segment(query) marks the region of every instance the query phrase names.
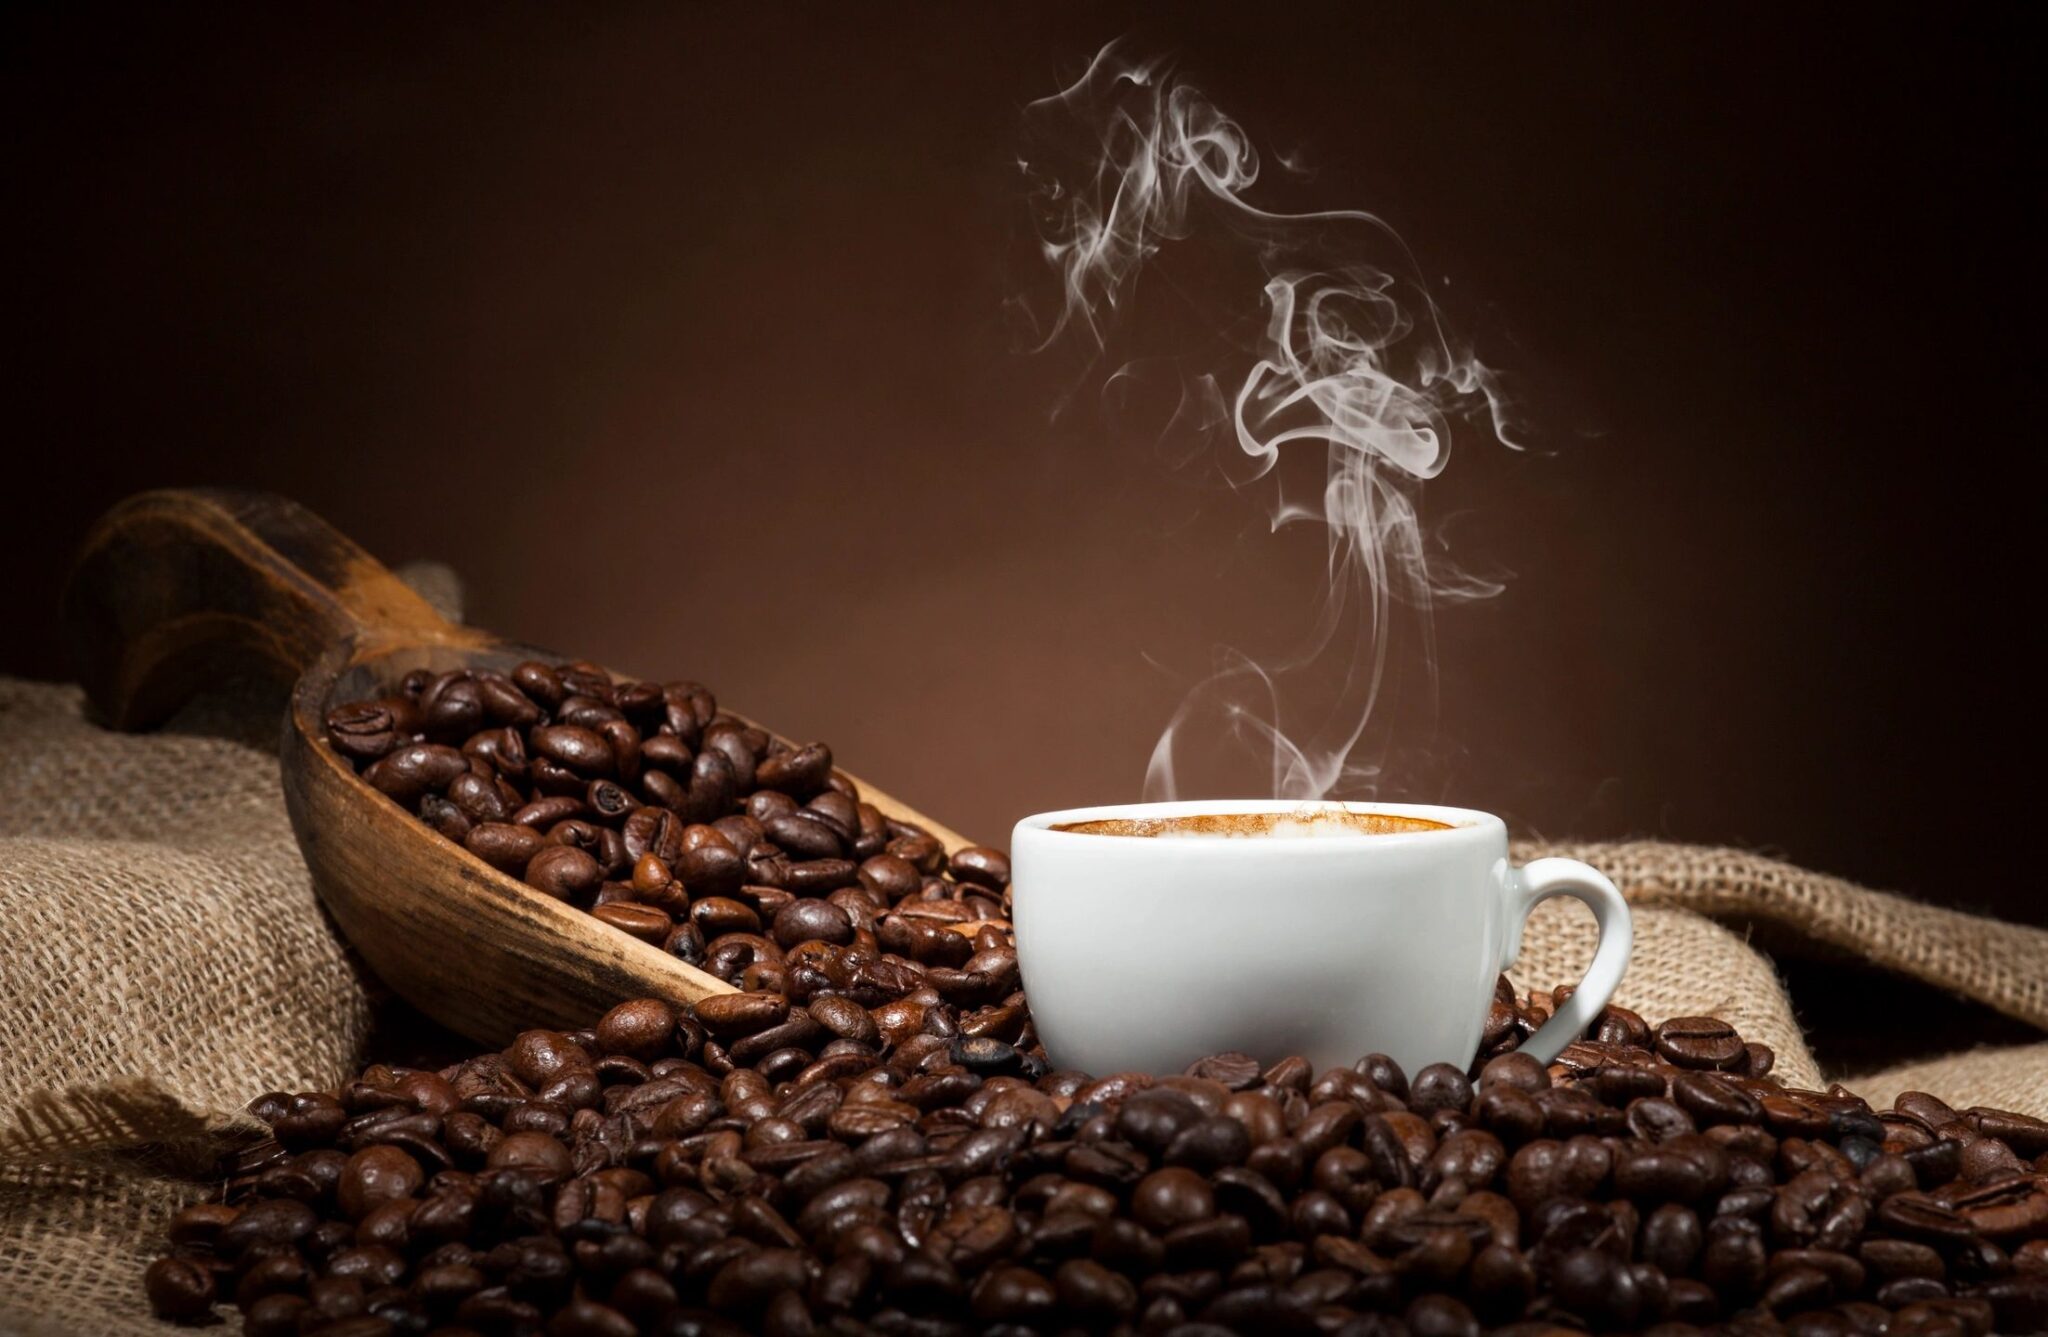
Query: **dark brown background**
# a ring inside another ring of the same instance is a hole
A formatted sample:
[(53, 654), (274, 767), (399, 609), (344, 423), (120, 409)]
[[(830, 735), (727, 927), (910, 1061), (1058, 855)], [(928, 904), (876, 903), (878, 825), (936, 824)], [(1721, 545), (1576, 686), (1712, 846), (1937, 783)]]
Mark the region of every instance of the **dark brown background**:
[(1118, 32), (1165, 50), (1267, 149), (1305, 148), (1318, 167), (1298, 202), (1373, 208), (1403, 230), (1482, 354), (1514, 374), (1536, 449), (1520, 456), (1468, 441), (1424, 501), (1472, 566), (1514, 574), (1504, 597), (1439, 616), (1440, 704), (1403, 699), (1384, 793), (1498, 808), (1529, 833), (1732, 841), (1925, 897), (2044, 923), (2030, 791), (1999, 782), (2041, 748), (2028, 630), (2039, 606), (2036, 404), (2040, 132), (2028, 45), (1995, 14), (1856, 28), (1801, 13), (1492, 8), (1480, 19), (1381, 7), (1124, 10), (899, 6), (751, 12), (682, 7), (138, 15), (81, 9), (14, 20), (6, 57), (12, 485), (0, 494), (0, 560), (14, 573), (0, 670), (62, 675), (48, 636), (64, 556), (95, 512), (131, 489), (204, 480), (267, 487), (303, 499), (385, 558), (443, 557), (467, 575), (473, 621), (635, 670), (698, 676), (788, 733), (827, 738), (848, 764), (964, 829), (1000, 842), (1022, 812), (1136, 795), (1152, 740), (1213, 643), (1284, 649), (1321, 557), (1312, 535), (1272, 539), (1247, 500), (1195, 488), (1088, 413), (1047, 421), (1072, 366), (1015, 354), (1001, 304), (1035, 275), (1015, 162), (1019, 114)]

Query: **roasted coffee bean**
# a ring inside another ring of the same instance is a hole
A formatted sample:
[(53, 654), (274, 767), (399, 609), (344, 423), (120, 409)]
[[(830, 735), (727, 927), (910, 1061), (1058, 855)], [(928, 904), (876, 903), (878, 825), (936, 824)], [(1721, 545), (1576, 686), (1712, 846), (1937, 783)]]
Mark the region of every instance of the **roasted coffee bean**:
[(487, 1159), (488, 1170), (513, 1170), (540, 1181), (560, 1180), (570, 1174), (574, 1167), (572, 1153), (560, 1139), (547, 1133), (525, 1131), (508, 1134), (492, 1148)]
[(636, 938), (654, 945), (661, 945), (666, 941), (673, 928), (673, 922), (666, 912), (651, 906), (623, 902), (599, 905), (591, 912), (595, 918)]
[(144, 1287), (151, 1309), (158, 1317), (176, 1321), (192, 1321), (210, 1315), (217, 1291), (212, 1271), (201, 1263), (190, 1259), (175, 1256), (156, 1259), (144, 1272)]
[(1919, 1192), (1895, 1193), (1878, 1205), (1875, 1219), (1888, 1233), (1911, 1240), (1923, 1241), (1937, 1246), (1957, 1244), (1970, 1238), (1971, 1230), (1968, 1220), (1940, 1200)]
[(416, 743), (397, 748), (373, 763), (363, 772), (363, 778), (383, 793), (410, 809), (425, 794), (442, 792), (457, 776), (467, 773), (470, 760), (456, 748), (430, 743)]
[(544, 716), (541, 707), (509, 677), (493, 671), (483, 671), (474, 675), (486, 718), (494, 724), (525, 727), (538, 722)]
[(1641, 1252), (1643, 1260), (1654, 1265), (1669, 1276), (1684, 1276), (1691, 1273), (1703, 1246), (1704, 1232), (1699, 1214), (1683, 1204), (1667, 1202), (1654, 1209), (1643, 1222)]
[(1743, 1042), (1735, 1030), (1724, 1022), (1710, 1018), (1687, 1017), (1667, 1021), (1654, 1028), (1655, 1050), (1669, 1061), (1682, 1067), (1700, 1069), (1727, 1069), (1741, 1064), (1745, 1057)]
[(707, 939), (715, 939), (729, 933), (757, 934), (762, 926), (758, 912), (739, 900), (720, 896), (706, 896), (694, 900), (690, 912), (691, 919), (703, 932)]
[(936, 875), (944, 870), (946, 859), (944, 848), (937, 839), (926, 833), (894, 834), (884, 847), (884, 853), (896, 856), (911, 864), (923, 877)]
[(1482, 1093), (1475, 1102), (1475, 1116), (1480, 1124), (1510, 1145), (1518, 1145), (1541, 1134), (1544, 1130), (1545, 1118), (1543, 1108), (1525, 1091), (1510, 1086), (1495, 1086)]
[(756, 768), (754, 780), (761, 788), (778, 791), (800, 800), (808, 798), (824, 787), (831, 770), (832, 758), (830, 750), (823, 745), (816, 743), (762, 759)]
[(830, 824), (806, 810), (773, 817), (764, 823), (766, 837), (795, 859), (816, 859), (839, 858), (847, 851), (848, 839)]
[(1676, 1076), (1671, 1084), (1674, 1101), (1703, 1126), (1719, 1124), (1752, 1124), (1763, 1120), (1763, 1111), (1759, 1102), (1732, 1082), (1710, 1073), (1686, 1072)]
[(1411, 1109), (1426, 1115), (1441, 1110), (1462, 1112), (1470, 1106), (1473, 1096), (1472, 1084), (1461, 1070), (1449, 1064), (1437, 1063), (1424, 1067), (1412, 1079), (1408, 1103)]
[(537, 798), (515, 811), (512, 816), (512, 822), (545, 833), (563, 821), (576, 818), (587, 811), (581, 798), (568, 795), (555, 795)]
[(718, 721), (702, 733), (700, 744), (701, 750), (718, 752), (724, 756), (736, 782), (742, 789), (753, 789), (761, 749), (754, 745), (759, 738), (749, 738), (750, 731), (734, 722)]
[(705, 962), (708, 954), (704, 935), (694, 924), (685, 922), (675, 926), (661, 945), (663, 951), (690, 965), (700, 965)]
[(1256, 1059), (1241, 1053), (1225, 1053), (1211, 1056), (1197, 1061), (1186, 1070), (1190, 1075), (1217, 1082), (1232, 1091), (1248, 1090), (1259, 1082), (1260, 1066)]
[(523, 877), (526, 884), (555, 899), (569, 901), (585, 899), (595, 893), (604, 876), (603, 868), (598, 859), (585, 850), (574, 845), (552, 844), (543, 845), (527, 864)]
[(463, 842), (468, 850), (501, 871), (521, 876), (533, 858), (548, 843), (540, 832), (523, 825), (487, 822), (473, 827)]
[(1982, 1136), (2004, 1144), (2018, 1157), (2030, 1159), (2048, 1155), (2048, 1121), (2021, 1114), (1974, 1106), (1963, 1118)]
[(898, 855), (884, 852), (865, 859), (859, 866), (857, 874), (862, 885), (876, 892), (891, 904), (919, 890), (921, 886), (920, 870), (908, 860)]
[(452, 670), (435, 678), (421, 695), (418, 702), (422, 715), (422, 729), (430, 735), (444, 738), (465, 739), (482, 727), (486, 717), (482, 689), (474, 675), (466, 670)]
[(1767, 1272), (1768, 1253), (1762, 1230), (1755, 1222), (1744, 1217), (1718, 1217), (1708, 1225), (1706, 1242), (1700, 1265), (1700, 1277), (1731, 1303), (1738, 1303), (1754, 1295), (1761, 1285)]
[(1167, 1145), (1162, 1154), (1168, 1164), (1185, 1166), (1205, 1172), (1243, 1164), (1251, 1152), (1250, 1138), (1242, 1123), (1228, 1116), (1217, 1115), (1204, 1118), (1182, 1129)]
[(746, 861), (721, 838), (714, 843), (702, 843), (692, 846), (686, 840), (682, 854), (671, 864), (676, 876), (683, 880), (692, 896), (725, 896), (736, 890), (746, 878)]
[(789, 1004), (785, 997), (768, 993), (736, 993), (725, 995), (714, 995), (699, 1001), (695, 1009), (698, 1018), (712, 1035), (722, 1039), (738, 1038), (758, 1032), (780, 1023), (789, 1013)]
[(389, 1202), (411, 1198), (425, 1180), (419, 1164), (412, 1156), (394, 1146), (372, 1145), (350, 1157), (335, 1187), (337, 1204), (350, 1219), (359, 1220), (375, 1208)]
[(540, 662), (528, 660), (521, 663), (512, 670), (511, 681), (522, 693), (542, 707), (551, 709), (559, 704), (567, 694), (562, 679), (556, 670)]
[(1010, 864), (1008, 858), (999, 851), (985, 846), (967, 846), (952, 854), (948, 866), (956, 880), (1000, 891), (1010, 883)]
[(178, 1213), (172, 1220), (168, 1233), (172, 1245), (198, 1249), (212, 1250), (223, 1227), (234, 1220), (239, 1213), (237, 1209), (220, 1203), (203, 1202), (191, 1205)]
[(2048, 1236), (2048, 1177), (2030, 1174), (2018, 1174), (1949, 1196), (1948, 1205), (1967, 1221), (1971, 1229), (1992, 1240), (2018, 1239), (2026, 1240)]
[(1417, 1337), (1477, 1337), (1482, 1328), (1468, 1307), (1455, 1298), (1447, 1295), (1425, 1295), (1411, 1303), (1405, 1314), (1407, 1329)]
[(565, 723), (537, 726), (528, 735), (529, 750), (536, 758), (544, 758), (585, 779), (611, 778), (617, 774), (617, 761), (611, 743), (597, 730), (580, 724)]
[(216, 1251), (224, 1258), (232, 1260), (249, 1251), (266, 1252), (279, 1246), (291, 1245), (309, 1235), (320, 1223), (313, 1207), (291, 1199), (271, 1199), (257, 1202), (244, 1208), (234, 1220), (221, 1228), (217, 1237)]
[(504, 822), (519, 805), (518, 792), (507, 786), (501, 789), (502, 782), (472, 770), (458, 776), (448, 785), (446, 799), (462, 812), (472, 823)]
[(590, 1055), (571, 1037), (558, 1032), (537, 1029), (520, 1033), (503, 1055), (503, 1064), (519, 1080), (531, 1088), (543, 1086), (566, 1073), (588, 1067)]
[(1132, 1210), (1139, 1224), (1162, 1233), (1178, 1227), (1208, 1220), (1216, 1214), (1216, 1202), (1213, 1188), (1202, 1176), (1186, 1168), (1167, 1168), (1152, 1173), (1137, 1184), (1132, 1193)]
[(324, 720), (329, 740), (337, 752), (355, 762), (372, 762), (385, 755), (396, 745), (401, 732), (397, 719), (388, 704), (376, 701), (363, 701), (335, 708), (327, 713)]
[(854, 928), (845, 911), (837, 906), (824, 901), (798, 898), (792, 900), (775, 915), (771, 933), (778, 944), (788, 949), (802, 942), (814, 940), (839, 945), (852, 941)]
[(1631, 1134), (1646, 1142), (1659, 1142), (1697, 1131), (1693, 1116), (1675, 1102), (1659, 1097), (1646, 1097), (1629, 1102), (1626, 1113), (1626, 1125)]
[(420, 799), (417, 808), (417, 815), (424, 824), (452, 843), (464, 844), (475, 822), (461, 807), (438, 795), (429, 793)]
[[(648, 807), (632, 807), (621, 826), (621, 835), (628, 854), (636, 861), (651, 855), (660, 861), (665, 871), (673, 866), (682, 853), (682, 834), (685, 826), (674, 813), (664, 808)], [(597, 788), (593, 785), (593, 798)]]
[(608, 825), (620, 824), (640, 806), (632, 794), (620, 785), (609, 779), (592, 780), (585, 791), (584, 800), (593, 820)]
[(1129, 1279), (1092, 1259), (1076, 1258), (1060, 1263), (1053, 1277), (1058, 1303), (1084, 1322), (1105, 1323), (1128, 1318), (1137, 1308), (1138, 1290)]
[(812, 999), (809, 1009), (811, 1016), (834, 1035), (864, 1044), (873, 1044), (879, 1037), (878, 1029), (868, 1011), (844, 996), (827, 995)]
[(857, 883), (857, 865), (850, 860), (833, 858), (818, 858), (790, 864), (779, 875), (779, 882), (784, 888), (797, 895), (822, 897), (839, 888)]
[(619, 1004), (604, 1015), (595, 1030), (598, 1046), (611, 1053), (627, 1055), (650, 1062), (665, 1052), (671, 1043), (676, 1024), (675, 1010), (667, 1003), (658, 999), (643, 999)]
[(1531, 1094), (1551, 1087), (1551, 1081), (1544, 1066), (1528, 1055), (1518, 1052), (1511, 1052), (1488, 1061), (1481, 1069), (1477, 1085), (1481, 1094), (1495, 1086), (1509, 1086)]

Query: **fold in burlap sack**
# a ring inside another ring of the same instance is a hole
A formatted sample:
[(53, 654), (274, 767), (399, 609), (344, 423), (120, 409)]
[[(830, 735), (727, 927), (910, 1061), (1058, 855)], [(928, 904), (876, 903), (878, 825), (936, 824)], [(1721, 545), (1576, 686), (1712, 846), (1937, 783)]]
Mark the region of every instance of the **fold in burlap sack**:
[[(358, 1064), (372, 1015), (367, 986), (314, 899), (279, 799), (274, 713), (198, 707), (152, 736), (109, 735), (85, 722), (76, 689), (0, 680), (0, 1258), (0, 1332), (161, 1334), (142, 1303), (139, 1276), (171, 1211), (209, 1190), (205, 1169), (223, 1147), (256, 1132), (241, 1105), (265, 1089), (336, 1087)], [(1637, 843), (1518, 849), (1518, 857), (1565, 853), (1605, 868), (1636, 903), (1636, 950), (1618, 1000), (1649, 1017), (1718, 1014), (1778, 1050), (1780, 1075), (1797, 1085), (1822, 1083), (1773, 966), (1739, 936), (1696, 912), (1767, 922), (1960, 992), (2035, 1024), (2048, 1025), (2048, 933), (1940, 911), (1735, 851)], [(1908, 1087), (1930, 1090), (1958, 1105), (1987, 1104), (2048, 1116), (2048, 1044), (1962, 1055), (1861, 1078), (1855, 1088), (1877, 1101)], [(1593, 953), (1593, 922), (1577, 905), (1552, 902), (1532, 917), (1513, 976), (1525, 988), (1575, 982)]]
[[(1654, 1019), (1691, 1014), (1718, 1015), (1778, 1051), (1777, 1075), (1795, 1086), (1822, 1087), (1824, 1078), (1795, 1020), (1791, 1000), (1767, 958), (1722, 925), (1701, 916), (1770, 929), (1775, 938), (1801, 946), (1840, 952), (1965, 997), (2037, 1027), (2048, 1029), (2048, 930), (2011, 924), (1931, 906), (1739, 850), (1643, 842), (1513, 845), (1517, 861), (1552, 855), (1582, 859), (1604, 870), (1630, 899), (1637, 931), (1635, 951), (1616, 1000)], [(1875, 1103), (1910, 1089), (1931, 1090), (1959, 1107), (1982, 1104), (2041, 1115), (2048, 1112), (2048, 1046), (2027, 1045), (1958, 1054), (1862, 1075), (1829, 1073)], [(1559, 900), (1540, 906), (1527, 931), (1522, 959), (1511, 973), (1521, 982), (1570, 981), (1581, 976), (1597, 945), (1592, 918), (1572, 902)]]
[[(151, 735), (114, 734), (87, 724), (77, 689), (0, 679), (0, 1334), (163, 1334), (141, 1299), (140, 1277), (172, 1212), (210, 1190), (209, 1173), (225, 1148), (263, 1132), (242, 1107), (256, 1093), (275, 1088), (334, 1088), (358, 1067), (372, 1012), (365, 979), (317, 903), (283, 808), (275, 752), (282, 708), (274, 692), (225, 689)], [(459, 620), (459, 585), (448, 568), (419, 563), (400, 574), (442, 613)]]

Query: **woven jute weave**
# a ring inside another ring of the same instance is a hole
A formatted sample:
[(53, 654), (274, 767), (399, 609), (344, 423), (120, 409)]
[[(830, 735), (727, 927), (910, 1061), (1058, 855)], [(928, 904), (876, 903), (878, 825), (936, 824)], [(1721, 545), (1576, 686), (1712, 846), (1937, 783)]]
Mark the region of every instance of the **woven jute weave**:
[(240, 1106), (264, 1089), (332, 1087), (348, 1073), (368, 1033), (371, 1012), (364, 980), (318, 906), (281, 803), (276, 759), (228, 709), (199, 708), (153, 736), (123, 736), (91, 727), (76, 689), (0, 680), (0, 1184), (0, 1330), (31, 1333), (162, 1332), (139, 1300), (139, 1275), (167, 1213), (208, 1190), (202, 1174), (220, 1147), (257, 1131)]
[[(215, 1187), (205, 1176), (222, 1149), (261, 1134), (241, 1106), (262, 1090), (334, 1088), (358, 1065), (372, 1018), (372, 989), (315, 900), (280, 802), (272, 714), (205, 703), (146, 737), (107, 733), (88, 723), (76, 689), (0, 679), (0, 1334), (165, 1333), (141, 1303), (140, 1275), (171, 1212)], [(1778, 1050), (1780, 1076), (1800, 1086), (1823, 1084), (1773, 965), (1720, 920), (1758, 924), (1857, 955), (2048, 1027), (2048, 933), (1937, 910), (1737, 851), (1640, 843), (1517, 848), (1518, 859), (1551, 852), (1586, 859), (1607, 871), (1635, 902), (1636, 951), (1618, 1000), (1649, 1017), (1718, 1014)], [(1886, 1102), (1901, 1089), (1927, 1089), (1960, 1106), (1986, 1104), (2048, 1116), (2048, 1044), (1959, 1055), (1853, 1079), (1854, 1090)], [(1575, 982), (1593, 953), (1593, 924), (1581, 908), (1552, 902), (1533, 917), (1511, 975), (1525, 988)]]

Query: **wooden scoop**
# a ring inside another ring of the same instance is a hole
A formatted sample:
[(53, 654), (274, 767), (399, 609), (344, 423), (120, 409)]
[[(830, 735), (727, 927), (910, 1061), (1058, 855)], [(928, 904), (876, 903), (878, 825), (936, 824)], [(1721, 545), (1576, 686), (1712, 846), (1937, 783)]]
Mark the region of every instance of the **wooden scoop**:
[[(64, 593), (64, 621), (88, 696), (107, 722), (125, 729), (158, 724), (201, 689), (258, 669), (292, 683), (279, 757), (287, 808), (319, 896), (363, 958), (393, 989), (435, 1020), (473, 1039), (497, 1045), (527, 1027), (584, 1027), (621, 1000), (649, 996), (691, 1001), (732, 987), (493, 868), (434, 831), (361, 779), (325, 740), (324, 715), (335, 704), (389, 694), (411, 669), (487, 668), (507, 672), (524, 659), (565, 659), (448, 622), (370, 555), (303, 507), (265, 494), (221, 490), (176, 490), (145, 493), (115, 506), (92, 530)], [(951, 850), (968, 841), (860, 780), (861, 797), (889, 816), (921, 825)]]

